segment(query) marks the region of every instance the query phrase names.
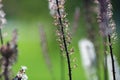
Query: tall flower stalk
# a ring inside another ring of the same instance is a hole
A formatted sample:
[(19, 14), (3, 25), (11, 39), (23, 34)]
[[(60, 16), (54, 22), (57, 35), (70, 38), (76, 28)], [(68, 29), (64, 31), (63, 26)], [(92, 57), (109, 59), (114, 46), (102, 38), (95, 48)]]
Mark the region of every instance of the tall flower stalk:
[(0, 27), (0, 37), (1, 43), (3, 46), (3, 42), (2, 31)]
[(11, 73), (10, 75), (12, 66), (14, 64), (17, 59), (17, 55), (18, 57), (17, 53), (18, 55), (17, 42), (17, 34), (18, 36), (16, 28), (15, 30), (14, 30), (12, 35), (12, 39), (5, 44), (4, 43), (3, 41), (2, 30), (3, 27), (6, 22), (5, 15), (4, 11), (2, 9), (3, 5), (2, 4), (2, 0), (0, 0), (0, 38), (1, 42), (0, 49), (0, 53), (1, 59), (0, 57), (0, 62), (1, 66), (0, 64), (1, 69), (0, 78), (2, 78), (3, 76), (4, 80), (10, 80), (10, 77)]
[(40, 27), (40, 35), (41, 45), (43, 56), (44, 58), (49, 71), (52, 78), (52, 80), (56, 80), (55, 79), (53, 72), (53, 68), (50, 56), (48, 48), (47, 40), (45, 31), (42, 25)]
[(57, 32), (58, 39), (57, 39), (60, 45), (60, 48), (63, 54), (65, 53), (67, 60), (68, 68), (69, 80), (72, 80), (71, 63), (70, 60), (70, 52), (68, 46), (69, 48), (69, 44), (72, 42), (70, 42), (71, 38), (70, 33), (68, 31), (68, 23), (69, 25), (67, 18), (66, 20), (66, 15), (64, 7), (65, 0), (49, 0), (49, 7), (52, 13), (52, 15), (55, 20), (54, 22), (57, 27), (56, 34)]
[(100, 31), (102, 35), (105, 40), (103, 41), (107, 44), (109, 51), (109, 52), (111, 56), (112, 65), (110, 66), (112, 66), (113, 80), (116, 80), (115, 73), (115, 68), (113, 55), (113, 51), (112, 47), (113, 41), (111, 40), (115, 38), (115, 24), (113, 20), (112, 19), (112, 13), (113, 15), (112, 10), (112, 6), (110, 0), (98, 0), (99, 10), (98, 15), (98, 19), (100, 30)]
[(4, 79), (5, 80), (10, 80), (10, 75), (12, 74), (10, 74), (12, 66), (16, 61), (17, 59), (18, 54), (17, 56), (18, 52), (17, 47), (17, 31), (15, 30), (13, 31), (12, 40), (8, 42), (7, 43), (2, 45), (1, 47), (0, 45), (0, 49), (1, 59), (0, 57), (1, 66), (0, 64), (2, 71), (0, 75), (0, 79), (3, 75)]

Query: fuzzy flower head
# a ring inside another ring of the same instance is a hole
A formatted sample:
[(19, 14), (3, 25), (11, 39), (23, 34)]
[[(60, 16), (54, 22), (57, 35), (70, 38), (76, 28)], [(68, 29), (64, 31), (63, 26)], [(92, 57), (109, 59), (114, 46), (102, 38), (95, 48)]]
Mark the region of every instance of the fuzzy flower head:
[(69, 23), (67, 19), (66, 18), (66, 14), (64, 6), (65, 2), (65, 0), (49, 0), (49, 6), (50, 12), (52, 16), (54, 19), (54, 25), (57, 26), (56, 35), (57, 33), (58, 39), (57, 40), (59, 43), (60, 48), (62, 52), (65, 50), (64, 44), (63, 41), (64, 41), (63, 38), (63, 36), (66, 41), (67, 45), (68, 46), (71, 42), (71, 35), (70, 35), (68, 27)]
[(98, 11), (98, 20), (100, 28), (100, 31), (103, 36), (105, 36), (112, 35), (115, 31), (115, 24), (112, 18), (113, 13), (112, 12), (112, 6), (110, 0), (98, 0), (97, 4), (98, 3), (99, 10)]

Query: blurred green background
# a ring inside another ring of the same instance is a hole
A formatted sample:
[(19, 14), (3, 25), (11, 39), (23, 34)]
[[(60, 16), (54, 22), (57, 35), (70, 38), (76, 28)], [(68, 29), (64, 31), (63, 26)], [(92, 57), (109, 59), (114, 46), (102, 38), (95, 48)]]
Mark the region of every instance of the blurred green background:
[[(6, 32), (8, 33), (8, 36), (3, 38), (6, 41), (10, 40), (12, 31), (15, 28), (19, 29), (18, 30), (19, 35), (18, 42), (19, 55), (17, 63), (13, 65), (13, 72), (15, 76), (16, 74), (20, 68), (20, 66), (24, 65), (28, 67), (27, 72), (26, 72), (29, 78), (29, 80), (52, 80), (51, 73), (49, 73), (49, 71), (47, 67), (44, 59), (42, 53), (41, 48), (40, 41), (39, 24), (42, 24), (44, 26), (47, 37), (49, 52), (51, 59), (53, 67), (53, 75), (54, 75), (56, 80), (61, 80), (61, 70), (60, 59), (61, 54), (60, 53), (58, 44), (56, 40), (55, 30), (56, 28), (53, 24), (53, 19), (50, 15), (48, 7), (48, 1), (46, 0), (3, 0), (4, 7), (3, 8), (6, 14), (7, 22), (7, 23), (3, 29), (3, 33)], [(73, 80), (86, 80), (85, 74), (83, 68), (81, 64), (81, 59), (79, 54), (78, 43), (79, 39), (84, 38), (85, 38), (87, 34), (84, 20), (84, 13), (83, 0), (67, 0), (65, 6), (67, 14), (68, 13), (67, 17), (70, 23), (71, 24), (72, 24), (74, 15), (74, 12), (76, 7), (80, 7), (80, 14), (79, 27), (76, 32), (76, 35), (74, 35), (72, 40), (72, 44), (75, 50), (74, 55), (73, 53), (72, 58), (76, 57), (77, 59), (78, 60), (74, 63), (72, 63), (72, 67), (75, 64), (79, 65), (76, 67), (78, 68), (72, 69)], [(65, 76), (66, 80), (67, 80), (68, 76), (67, 69), (67, 64), (66, 64), (65, 65)], [(117, 9), (119, 8), (114, 7)], [(65, 59), (65, 64), (66, 62), (66, 60)], [(100, 75), (103, 76), (103, 74)], [(117, 18), (116, 16), (115, 19)]]

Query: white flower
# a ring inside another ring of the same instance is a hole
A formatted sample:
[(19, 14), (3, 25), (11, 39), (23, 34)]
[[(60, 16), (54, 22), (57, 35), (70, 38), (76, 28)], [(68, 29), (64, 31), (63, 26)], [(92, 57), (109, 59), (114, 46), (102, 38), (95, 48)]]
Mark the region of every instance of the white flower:
[(28, 68), (25, 66), (21, 66), (21, 69), (20, 70), (17, 74), (17, 78), (21, 78), (21, 80), (28, 80), (28, 76), (25, 74), (25, 70)]
[(21, 80), (28, 80), (28, 76), (25, 74), (23, 75)]

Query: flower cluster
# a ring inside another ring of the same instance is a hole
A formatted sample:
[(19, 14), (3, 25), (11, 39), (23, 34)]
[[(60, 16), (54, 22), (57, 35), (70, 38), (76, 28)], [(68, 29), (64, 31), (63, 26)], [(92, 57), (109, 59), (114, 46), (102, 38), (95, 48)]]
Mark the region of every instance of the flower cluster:
[(112, 18), (113, 13), (112, 12), (112, 6), (110, 0), (98, 0), (99, 9), (98, 12), (99, 10), (98, 15), (98, 20), (100, 27), (100, 31), (103, 36), (107, 36), (110, 35), (111, 36), (115, 34), (113, 34), (115, 31), (115, 24)]
[(49, 7), (51, 14), (52, 15), (54, 19), (54, 23), (57, 27), (57, 28), (56, 32), (58, 37), (57, 41), (59, 42), (60, 48), (62, 53), (66, 53), (62, 55), (65, 55), (66, 56), (68, 65), (69, 79), (70, 80), (72, 80), (71, 70), (71, 66), (70, 57), (69, 55), (75, 50), (71, 49), (69, 51), (68, 47), (69, 49), (69, 45), (71, 42), (71, 37), (69, 32), (68, 29), (69, 22), (68, 21), (66, 18), (66, 13), (64, 8), (65, 0), (49, 0)]
[[(106, 51), (108, 46), (109, 49), (110, 50), (108, 50), (110, 54), (111, 58), (111, 61), (112, 65), (110, 66), (112, 66), (113, 80), (117, 80), (116, 79), (115, 64), (114, 61), (113, 48), (112, 47), (113, 41), (110, 39), (115, 39), (116, 35), (115, 34), (115, 24), (112, 18), (113, 13), (112, 12), (112, 6), (110, 0), (98, 0), (98, 2), (97, 2), (99, 6), (98, 19), (100, 30), (103, 37), (104, 41), (105, 44), (109, 44), (104, 46)], [(107, 59), (105, 55), (106, 61)], [(106, 54), (106, 53), (104, 50), (105, 54)]]
[(2, 70), (0, 78), (1, 77), (3, 76), (5, 79), (5, 80), (9, 80), (10, 78), (10, 74), (12, 66), (16, 61), (17, 59), (18, 54), (17, 43), (17, 32), (16, 28), (13, 32), (12, 40), (8, 42), (7, 43), (2, 45), (1, 47), (0, 45), (0, 54), (1, 58), (0, 59), (0, 65), (1, 63), (0, 67), (3, 68), (0, 70)]
[(64, 38), (67, 44), (67, 48), (71, 41), (71, 35), (70, 35), (68, 27), (69, 23), (67, 19), (66, 18), (66, 13), (64, 8), (65, 0), (49, 0), (49, 6), (50, 12), (54, 19), (54, 25), (58, 27), (57, 28), (56, 33), (59, 38), (56, 40), (59, 42), (60, 46), (60, 48), (62, 52), (65, 51), (64, 42), (63, 44), (64, 39), (63, 41)]
[(0, 49), (0, 53), (2, 56), (4, 58), (9, 60), (9, 62), (14, 63), (17, 59), (17, 52), (18, 54), (17, 45), (17, 31), (16, 28), (13, 32), (13, 33), (11, 41), (7, 42), (6, 44), (1, 46)]

